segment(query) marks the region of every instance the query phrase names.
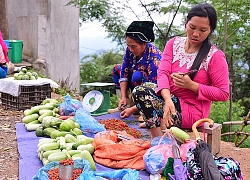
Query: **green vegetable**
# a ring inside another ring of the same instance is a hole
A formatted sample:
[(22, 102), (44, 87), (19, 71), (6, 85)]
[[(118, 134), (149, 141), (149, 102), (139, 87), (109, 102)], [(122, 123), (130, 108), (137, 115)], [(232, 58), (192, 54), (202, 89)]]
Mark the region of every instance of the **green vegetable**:
[(89, 161), (91, 169), (95, 171), (96, 169), (95, 163), (93, 159), (93, 158), (89, 152), (90, 151), (84, 150), (80, 153), (80, 157), (85, 159)]
[(61, 132), (59, 130), (55, 130), (51, 132), (50, 135), (51, 138), (56, 139), (58, 137), (58, 133)]
[(37, 79), (38, 78), (38, 74), (36, 72), (32, 72), (32, 76), (33, 76)]
[(66, 149), (66, 142), (64, 137), (60, 137), (59, 141), (60, 147), (60, 149)]
[(23, 67), (22, 69), (21, 67), (21, 71), (24, 73), (28, 72), (27, 71), (27, 69)]
[(35, 134), (36, 134), (37, 137), (41, 137), (45, 136), (44, 131), (43, 133), (43, 129), (40, 125), (36, 130)]
[(51, 127), (58, 126), (62, 123), (62, 120), (58, 118), (54, 117), (51, 119), (50, 125)]
[(71, 159), (72, 158), (74, 160), (78, 159), (82, 159), (81, 156), (81, 154), (79, 153), (77, 154), (72, 155)]
[(24, 115), (27, 116), (33, 114), (38, 114), (39, 113), (39, 109), (36, 107), (32, 107), (32, 108), (24, 111)]
[(43, 157), (42, 162), (44, 166), (48, 164), (49, 162), (50, 161), (46, 158), (44, 158)]
[(64, 152), (55, 152), (51, 154), (48, 156), (48, 158), (49, 162), (58, 161), (60, 161), (68, 158), (67, 154)]
[(38, 140), (40, 141), (39, 142), (37, 146), (38, 148), (42, 145), (46, 143), (48, 143), (57, 142), (53, 139), (49, 138), (43, 138)]
[(44, 158), (48, 158), (49, 155), (53, 153), (60, 152), (62, 151), (60, 149), (56, 149), (54, 150), (49, 150), (42, 153), (42, 155)]
[(23, 117), (22, 122), (27, 124), (28, 123), (38, 119), (39, 117), (39, 115), (37, 114), (33, 114)]
[(80, 128), (80, 127), (79, 123), (75, 122), (74, 125), (75, 123), (75, 128), (81, 129)]
[[(27, 123), (30, 124), (40, 124), (41, 126), (41, 124), (38, 120), (34, 120), (34, 121)], [(26, 123), (25, 125), (27, 125)]]
[(84, 133), (78, 128), (73, 128), (75, 129), (71, 129), (70, 132), (74, 134), (75, 136), (82, 135)]
[(41, 146), (41, 150), (44, 151), (52, 150), (59, 149), (60, 148), (60, 144), (58, 143), (46, 143), (42, 145)]
[(94, 148), (92, 144), (88, 144), (84, 145), (79, 145), (77, 148), (77, 150), (86, 150), (91, 154), (95, 153), (94, 152)]
[(84, 135), (78, 135), (77, 138), (78, 140), (85, 139), (86, 140), (86, 144), (89, 144), (93, 142), (94, 138), (88, 137)]
[[(48, 109), (40, 109), (39, 111), (39, 115), (42, 115), (48, 112), (52, 112), (52, 110)], [(38, 109), (39, 109), (39, 108), (38, 107)]]
[(65, 137), (66, 143), (76, 143), (77, 141), (77, 140), (74, 136), (70, 134), (66, 134)]
[(86, 145), (86, 141), (87, 140), (83, 139), (81, 140), (80, 140), (72, 145), (72, 149), (75, 150), (77, 150), (77, 147), (80, 145)]
[(51, 116), (48, 116), (44, 117), (41, 124), (42, 124), (42, 126), (46, 128), (47, 127), (52, 127), (59, 128), (57, 127), (61, 124), (62, 120), (58, 118)]
[(177, 127), (172, 127), (171, 126), (170, 131), (176, 139), (177, 139), (181, 142), (183, 143), (188, 139), (190, 139), (190, 137), (186, 132), (182, 130)]
[(38, 118), (39, 122), (42, 122), (44, 117), (49, 116), (53, 116), (53, 111), (49, 112), (47, 112), (42, 115)]
[(43, 132), (44, 132), (45, 136), (47, 136), (51, 137), (51, 133), (54, 131), (59, 131), (57, 129), (50, 127), (46, 128), (45, 128)]
[(57, 133), (57, 137), (64, 137), (68, 134), (70, 134), (70, 132), (64, 131), (60, 131)]
[(29, 131), (37, 131), (35, 130), (41, 126), (41, 124), (33, 124), (30, 123), (26, 124), (26, 130)]
[(69, 153), (71, 157), (76, 154), (80, 154), (81, 152), (81, 150), (68, 150), (68, 154)]
[(44, 105), (42, 105), (36, 106), (40, 109), (38, 110), (44, 109), (53, 110), (54, 108), (54, 106), (46, 104)]
[(62, 131), (69, 131), (74, 128), (74, 123), (70, 122), (72, 121), (65, 120), (60, 124), (59, 129)]

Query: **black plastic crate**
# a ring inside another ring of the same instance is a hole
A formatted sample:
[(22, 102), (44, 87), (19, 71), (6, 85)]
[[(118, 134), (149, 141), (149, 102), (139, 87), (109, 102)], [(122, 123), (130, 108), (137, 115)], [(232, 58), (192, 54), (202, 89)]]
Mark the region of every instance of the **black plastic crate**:
[(50, 84), (43, 84), (45, 85), (26, 86), (24, 86), (20, 85), (19, 88), (20, 93), (19, 96), (15, 96), (5, 93), (1, 92), (1, 98), (2, 106), (4, 109), (8, 109), (23, 110), (31, 108), (33, 106), (35, 106), (41, 104), (42, 101), (47, 98), (51, 98), (51, 89)]

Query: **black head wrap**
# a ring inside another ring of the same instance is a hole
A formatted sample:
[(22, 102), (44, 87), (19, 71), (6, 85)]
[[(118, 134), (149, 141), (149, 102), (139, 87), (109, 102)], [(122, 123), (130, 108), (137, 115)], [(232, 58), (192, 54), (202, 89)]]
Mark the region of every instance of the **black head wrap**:
[(129, 26), (127, 29), (126, 33), (126, 37), (129, 36), (138, 37), (141, 41), (146, 42), (153, 42), (155, 40), (154, 31), (153, 33), (154, 22), (152, 21), (133, 21)]

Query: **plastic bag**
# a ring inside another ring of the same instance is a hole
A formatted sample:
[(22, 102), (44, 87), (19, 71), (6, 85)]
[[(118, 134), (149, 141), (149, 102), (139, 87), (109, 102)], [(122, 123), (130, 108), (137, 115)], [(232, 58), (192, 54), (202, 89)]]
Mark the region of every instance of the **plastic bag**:
[(88, 113), (82, 108), (81, 108), (77, 110), (76, 109), (75, 116), (75, 120), (80, 126), (80, 128), (83, 132), (88, 133), (96, 133), (101, 132), (106, 130), (103, 124), (97, 123), (99, 122), (95, 119)]
[[(51, 169), (58, 168), (59, 166), (59, 162), (50, 162), (50, 163), (46, 165), (39, 169), (38, 173), (33, 178), (33, 180), (49, 180), (49, 178), (47, 172)], [(84, 169), (84, 173), (85, 172), (91, 171), (90, 165), (88, 161), (84, 159), (76, 159), (78, 160), (74, 160), (74, 168), (79, 169)]]
[(122, 169), (120, 170), (109, 171), (97, 172), (92, 171), (84, 172), (82, 173), (77, 180), (103, 180), (104, 178), (113, 179), (130, 180), (139, 180), (139, 172), (135, 170), (129, 169)]
[(187, 160), (187, 156), (189, 149), (194, 148), (195, 148), (197, 144), (195, 140), (186, 140), (186, 142), (182, 144), (181, 143), (180, 150), (180, 155), (182, 162), (185, 162)]
[[(175, 144), (176, 145), (179, 147), (176, 141), (169, 131), (165, 131), (167, 132), (162, 136), (157, 145), (154, 146), (149, 148), (144, 155), (143, 158), (145, 165), (146, 170), (151, 174), (163, 173), (162, 172), (166, 164), (169, 157), (173, 157), (172, 146), (173, 145)], [(166, 135), (170, 138), (170, 142), (172, 143), (166, 144), (161, 144), (162, 141)]]
[(171, 139), (169, 137), (165, 136), (164, 137), (160, 143), (159, 142), (162, 137), (163, 136), (158, 136), (154, 138), (151, 142), (151, 147), (155, 146), (159, 144), (171, 144)]
[[(74, 116), (76, 111), (77, 110), (81, 108), (84, 109), (81, 102), (75, 99), (72, 99), (70, 95), (68, 93), (65, 97), (64, 95), (64, 102), (60, 104), (59, 109), (59, 114), (62, 116)], [(88, 111), (85, 110), (87, 114)]]
[[(150, 141), (140, 139), (136, 139), (132, 136), (126, 133), (126, 131), (118, 131), (110, 130), (112, 131), (107, 131), (98, 133), (95, 135), (93, 143), (92, 143), (95, 149), (94, 158), (95, 162), (96, 162), (107, 167), (113, 168), (128, 169), (133, 169), (140, 170), (145, 169), (144, 161), (143, 160), (143, 156), (149, 148), (150, 146)], [(126, 136), (131, 138), (131, 140), (122, 140), (118, 138), (118, 134)]]

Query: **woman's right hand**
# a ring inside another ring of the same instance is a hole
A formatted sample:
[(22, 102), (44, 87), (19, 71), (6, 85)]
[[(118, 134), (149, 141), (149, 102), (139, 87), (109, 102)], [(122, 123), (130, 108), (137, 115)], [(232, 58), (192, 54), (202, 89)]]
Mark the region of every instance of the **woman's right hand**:
[(122, 107), (123, 106), (125, 105), (126, 107), (127, 103), (127, 99), (125, 98), (121, 98), (121, 99), (118, 105), (118, 108), (121, 112), (123, 110)]
[(176, 115), (175, 107), (173, 102), (172, 99), (167, 99), (166, 101), (165, 99), (165, 104), (163, 110), (164, 111), (163, 118), (163, 123), (165, 123), (166, 127), (171, 127), (173, 124), (174, 119), (173, 121), (172, 116), (172, 115)]

